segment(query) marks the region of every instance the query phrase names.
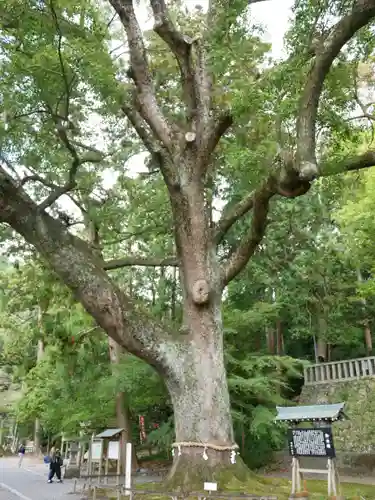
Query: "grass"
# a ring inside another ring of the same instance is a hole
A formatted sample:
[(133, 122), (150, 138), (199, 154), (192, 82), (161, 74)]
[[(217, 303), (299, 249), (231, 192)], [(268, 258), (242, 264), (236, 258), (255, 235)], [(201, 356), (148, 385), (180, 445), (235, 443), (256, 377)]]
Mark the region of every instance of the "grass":
[[(225, 488), (225, 493), (234, 492), (241, 492), (245, 494), (261, 496), (275, 496), (280, 500), (288, 500), (291, 489), (291, 481), (281, 478), (265, 478), (258, 475), (245, 484), (234, 481)], [(342, 496), (347, 500), (360, 500), (362, 498), (366, 500), (375, 500), (375, 485), (366, 485), (351, 483), (341, 483), (341, 490)], [(310, 499), (319, 500), (327, 500), (327, 482), (319, 480), (308, 480), (306, 483)], [(148, 491), (156, 491), (162, 488), (158, 482), (157, 484), (147, 484), (137, 485), (137, 489)], [(97, 489), (98, 498), (104, 498), (113, 499), (118, 498), (112, 493), (103, 489)], [(171, 500), (163, 495), (161, 490), (160, 495), (147, 495), (147, 500)], [(122, 497), (125, 499), (130, 497)], [(139, 497), (143, 496), (140, 493)]]

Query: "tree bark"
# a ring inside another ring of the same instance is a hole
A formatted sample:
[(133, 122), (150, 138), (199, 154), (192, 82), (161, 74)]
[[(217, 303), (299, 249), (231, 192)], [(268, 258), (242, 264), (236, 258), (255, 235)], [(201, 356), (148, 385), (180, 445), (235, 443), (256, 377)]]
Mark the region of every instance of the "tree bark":
[[(176, 353), (176, 363), (178, 363), (178, 383), (166, 377), (166, 383), (172, 400), (174, 411), (176, 441), (174, 449), (175, 453), (173, 465), (167, 482), (170, 487), (183, 489), (192, 488), (202, 488), (202, 482), (218, 479), (223, 472), (236, 476), (244, 473), (242, 462), (237, 459), (237, 465), (231, 464), (231, 452), (235, 447), (228, 389), (224, 364), (221, 313), (219, 303), (213, 310), (191, 306), (185, 309), (185, 325), (190, 327), (194, 333), (189, 339), (180, 353)], [(188, 317), (193, 318), (187, 323)]]
[[(40, 419), (38, 416), (35, 420), (34, 436), (34, 440), (35, 454), (40, 456), (41, 452), (41, 424)], [(44, 342), (41, 338), (38, 340), (37, 353), (37, 365), (41, 361), (44, 355)], [(38, 323), (40, 334), (44, 331), (43, 322), (43, 309), (39, 305), (38, 312)]]
[(327, 342), (325, 338), (326, 331), (327, 329), (327, 325), (326, 321), (324, 317), (320, 317), (318, 320), (317, 344), (317, 356), (318, 362), (326, 362), (327, 360)]
[[(370, 322), (367, 316), (367, 310), (366, 312), (367, 303), (366, 299), (362, 297), (361, 301), (362, 305), (363, 313), (365, 317), (363, 324), (364, 324), (364, 339), (365, 343), (366, 353), (368, 356), (371, 355), (372, 351), (372, 334), (370, 326)], [(363, 283), (363, 278), (362, 273), (360, 268), (358, 266), (357, 271), (357, 278), (359, 282), (359, 283)]]
[(275, 332), (273, 327), (267, 327), (266, 331), (267, 345), (269, 354), (275, 354)]
[(281, 356), (282, 355), (284, 354), (284, 345), (283, 336), (282, 323), (280, 319), (276, 319), (276, 337), (277, 355)]
[[(124, 429), (123, 438), (125, 442), (132, 442), (131, 418), (130, 417), (129, 407), (126, 400), (126, 394), (122, 391), (118, 391), (116, 395), (116, 419), (118, 428)], [(122, 352), (121, 346), (112, 339), (108, 337), (109, 351), (109, 355), (113, 370), (119, 365)], [(133, 469), (138, 469), (138, 464), (136, 452), (134, 446), (132, 448), (132, 465)], [(122, 470), (125, 471), (126, 457), (123, 451), (123, 445), (121, 448), (121, 462)]]
[(370, 356), (372, 352), (372, 334), (368, 319), (366, 320), (364, 329), (365, 339), (366, 352), (368, 356)]

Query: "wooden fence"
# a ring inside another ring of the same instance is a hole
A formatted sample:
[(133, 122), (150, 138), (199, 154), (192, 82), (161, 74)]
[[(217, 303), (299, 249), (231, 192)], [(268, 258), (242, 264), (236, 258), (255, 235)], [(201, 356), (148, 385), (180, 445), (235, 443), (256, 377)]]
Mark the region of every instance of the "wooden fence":
[(375, 377), (375, 355), (374, 357), (370, 357), (324, 363), (315, 364), (305, 367), (304, 372), (304, 385), (312, 385), (336, 382), (342, 382), (369, 377)]

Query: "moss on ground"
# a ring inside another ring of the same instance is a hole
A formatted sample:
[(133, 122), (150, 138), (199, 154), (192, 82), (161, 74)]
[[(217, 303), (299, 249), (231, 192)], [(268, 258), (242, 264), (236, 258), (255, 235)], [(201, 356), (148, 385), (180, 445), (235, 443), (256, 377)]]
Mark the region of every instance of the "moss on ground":
[[(245, 484), (235, 480), (228, 483), (225, 492), (240, 492), (244, 494), (262, 496), (275, 496), (280, 500), (288, 500), (291, 488), (291, 481), (281, 478), (266, 478), (259, 476), (254, 476)], [(347, 500), (375, 500), (375, 485), (366, 485), (351, 483), (342, 483), (341, 488), (342, 496)], [(327, 500), (327, 481), (307, 480), (307, 489), (310, 493), (309, 498), (315, 500)], [(146, 484), (138, 485), (137, 489), (148, 491), (158, 491), (164, 487), (158, 482), (157, 484)], [(97, 498), (117, 499), (117, 495), (103, 489), (97, 489)], [(161, 491), (160, 495), (148, 495), (144, 497), (147, 500), (170, 500), (170, 497), (163, 496)], [(141, 500), (142, 494), (137, 497)], [(130, 498), (123, 496), (124, 500)], [(193, 499), (194, 497), (188, 497)]]

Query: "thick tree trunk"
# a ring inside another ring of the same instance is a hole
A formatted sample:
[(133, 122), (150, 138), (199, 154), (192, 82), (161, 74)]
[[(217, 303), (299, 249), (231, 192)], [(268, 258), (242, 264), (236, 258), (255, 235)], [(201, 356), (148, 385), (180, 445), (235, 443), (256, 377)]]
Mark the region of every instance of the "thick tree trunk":
[(245, 478), (247, 471), (238, 455), (234, 464), (230, 461), (235, 447), (228, 389), (224, 363), (220, 306), (203, 308), (192, 306), (189, 312), (184, 316), (190, 318), (189, 326), (194, 329), (194, 333), (181, 352), (176, 353), (176, 361), (178, 380), (166, 378), (166, 382), (172, 400), (174, 411), (176, 441), (174, 445), (174, 462), (167, 481), (168, 487), (186, 490), (202, 489), (204, 481), (216, 481), (223, 486), (229, 476)]

